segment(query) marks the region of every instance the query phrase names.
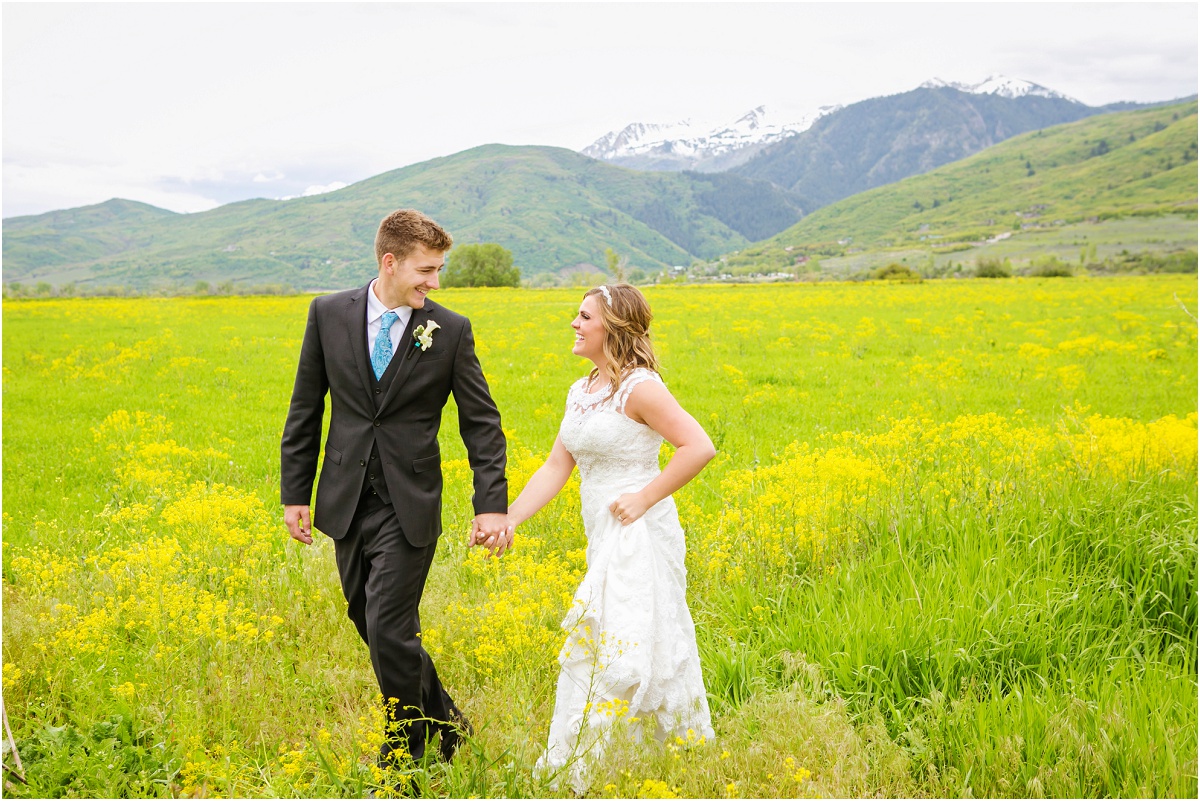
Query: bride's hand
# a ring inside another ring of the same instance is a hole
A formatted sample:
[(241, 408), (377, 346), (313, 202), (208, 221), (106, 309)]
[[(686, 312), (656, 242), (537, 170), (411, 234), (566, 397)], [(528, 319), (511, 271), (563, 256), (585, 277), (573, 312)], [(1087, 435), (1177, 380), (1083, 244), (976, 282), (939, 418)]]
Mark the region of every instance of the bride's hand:
[(648, 507), (640, 493), (625, 493), (618, 497), (608, 508), (624, 527), (643, 517)]
[(483, 545), (489, 552), (489, 556), (502, 556), (504, 552), (512, 547), (515, 539), (515, 526), (506, 513), (490, 513), (478, 515), (473, 521), (470, 545)]

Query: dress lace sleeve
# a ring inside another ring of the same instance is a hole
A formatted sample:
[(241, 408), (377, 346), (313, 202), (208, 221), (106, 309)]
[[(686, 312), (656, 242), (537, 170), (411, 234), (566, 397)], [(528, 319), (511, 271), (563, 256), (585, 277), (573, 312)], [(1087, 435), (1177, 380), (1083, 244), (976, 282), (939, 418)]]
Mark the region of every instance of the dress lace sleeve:
[(625, 405), (633, 389), (638, 385), (650, 379), (664, 385), (661, 378), (657, 373), (646, 368), (634, 368), (622, 382), (614, 400), (614, 406), (620, 413), (625, 414)]
[(572, 384), (567, 393), (566, 408), (568, 412), (573, 412), (577, 414), (581, 414), (596, 406), (596, 399), (590, 397), (586, 391), (586, 387), (588, 382), (588, 377), (584, 376)]

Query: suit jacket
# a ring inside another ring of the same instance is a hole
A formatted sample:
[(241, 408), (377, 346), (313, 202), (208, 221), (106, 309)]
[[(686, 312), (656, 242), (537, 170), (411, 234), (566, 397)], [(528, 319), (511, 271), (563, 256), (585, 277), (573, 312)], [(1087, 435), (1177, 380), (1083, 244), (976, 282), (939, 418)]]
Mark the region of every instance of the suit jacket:
[[(452, 392), (458, 408), (459, 426), (474, 476), (473, 506), (476, 514), (507, 511), (506, 452), (500, 417), (477, 358), (469, 319), (426, 299), (423, 309), (415, 309), (393, 358), (402, 360), (377, 409), (367, 341), (366, 323), (368, 286), (319, 297), (311, 303), (292, 396), (281, 442), (281, 499), (284, 504), (310, 504), (320, 445), (326, 394), (330, 397), (331, 414), (324, 459), (316, 496), (313, 525), (335, 540), (343, 538), (351, 525), (364, 485), (373, 443), (377, 443), (387, 490), (407, 540), (417, 548), (434, 542), (441, 533), (441, 476), (438, 438), (443, 408)], [(427, 352), (413, 347), (413, 329), (433, 319), (440, 325)]]

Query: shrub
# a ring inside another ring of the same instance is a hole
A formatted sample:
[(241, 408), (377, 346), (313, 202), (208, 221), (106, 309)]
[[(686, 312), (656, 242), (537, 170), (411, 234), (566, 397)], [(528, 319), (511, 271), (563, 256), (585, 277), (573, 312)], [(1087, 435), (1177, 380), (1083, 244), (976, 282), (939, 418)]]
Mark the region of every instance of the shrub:
[(1074, 273), (1069, 265), (1052, 256), (1039, 256), (1032, 261), (1032, 268), (1029, 274), (1035, 277), (1072, 277)]
[(1011, 263), (1006, 259), (980, 257), (976, 261), (976, 267), (973, 275), (978, 278), (1007, 278), (1012, 276)]
[(1193, 249), (1163, 253), (1144, 252), (1133, 254), (1124, 251), (1117, 257), (1107, 260), (1103, 266), (1114, 272), (1141, 273), (1197, 273), (1197, 253)]
[(872, 272), (872, 278), (879, 280), (902, 281), (906, 281), (919, 282), (923, 280), (921, 275), (905, 265), (895, 262), (893, 262)]

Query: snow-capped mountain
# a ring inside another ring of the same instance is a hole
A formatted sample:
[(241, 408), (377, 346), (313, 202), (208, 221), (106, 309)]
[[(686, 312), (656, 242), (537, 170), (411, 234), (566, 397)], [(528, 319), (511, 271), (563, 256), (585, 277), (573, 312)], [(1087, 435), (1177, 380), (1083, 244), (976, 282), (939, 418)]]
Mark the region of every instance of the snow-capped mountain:
[(920, 88), (951, 88), (972, 94), (995, 95), (1012, 99), (1028, 96), (1067, 100), (1073, 102), (1078, 102), (1068, 96), (1035, 83), (1002, 75), (994, 75), (977, 84), (969, 84), (944, 81), (934, 78), (922, 84)]
[[(790, 138), (809, 129), (821, 119), (820, 131), (832, 126), (851, 109), (878, 101), (886, 104), (887, 98), (874, 98), (844, 107), (840, 105), (825, 106), (806, 114), (784, 115), (761, 105), (731, 123), (713, 126), (686, 120), (668, 124), (634, 123), (603, 136), (581, 151), (585, 155), (622, 166), (644, 170), (718, 172), (740, 169), (761, 154), (766, 158), (768, 147), (787, 139), (789, 143), (770, 148), (771, 153), (799, 142)], [(1021, 106), (1030, 104), (1043, 106), (1045, 101), (1025, 101), (1024, 98), (1042, 98), (1075, 107), (1067, 116), (1074, 119), (1087, 107), (1070, 97), (1032, 82), (996, 74), (976, 84), (949, 82), (936, 78), (927, 81), (919, 88), (948, 88), (971, 95), (1000, 97)], [(892, 109), (886, 113), (904, 114), (903, 110)], [(1008, 130), (1006, 124), (1000, 123), (997, 131)]]
[(608, 133), (581, 151), (585, 155), (626, 166), (650, 169), (717, 171), (727, 169), (745, 161), (764, 146), (808, 129), (819, 118), (837, 110), (841, 106), (826, 106), (805, 114), (785, 116), (759, 105), (733, 122), (713, 127), (686, 120), (669, 124), (633, 123), (621, 130)]

